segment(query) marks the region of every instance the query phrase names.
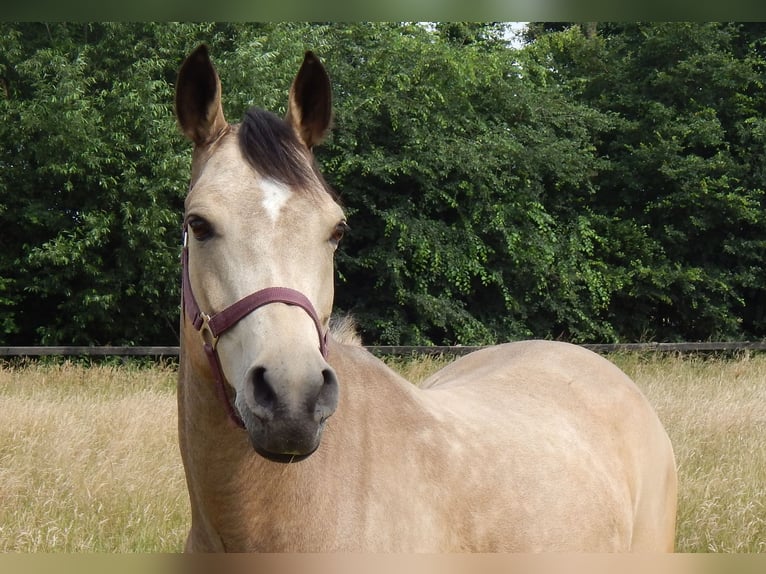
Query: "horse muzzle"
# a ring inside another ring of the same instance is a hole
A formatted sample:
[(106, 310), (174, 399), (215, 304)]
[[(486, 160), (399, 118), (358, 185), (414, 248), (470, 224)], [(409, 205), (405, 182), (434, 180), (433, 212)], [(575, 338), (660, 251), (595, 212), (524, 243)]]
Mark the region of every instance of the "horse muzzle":
[(245, 388), (238, 393), (235, 403), (254, 449), (265, 457), (278, 460), (309, 456), (318, 448), (327, 419), (335, 412), (338, 404), (338, 382), (334, 370), (325, 364), (313, 377), (292, 377), (282, 369), (273, 369), (260, 365), (252, 368), (247, 377)]

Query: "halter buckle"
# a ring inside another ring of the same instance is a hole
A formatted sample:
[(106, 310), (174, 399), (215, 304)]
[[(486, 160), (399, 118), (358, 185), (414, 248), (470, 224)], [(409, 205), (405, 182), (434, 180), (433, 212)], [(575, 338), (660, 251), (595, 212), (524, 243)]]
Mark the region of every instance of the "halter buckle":
[(210, 346), (211, 350), (215, 350), (218, 342), (219, 337), (215, 335), (209, 324), (211, 319), (210, 315), (200, 312), (200, 316), (202, 319), (202, 324), (199, 330), (205, 344)]

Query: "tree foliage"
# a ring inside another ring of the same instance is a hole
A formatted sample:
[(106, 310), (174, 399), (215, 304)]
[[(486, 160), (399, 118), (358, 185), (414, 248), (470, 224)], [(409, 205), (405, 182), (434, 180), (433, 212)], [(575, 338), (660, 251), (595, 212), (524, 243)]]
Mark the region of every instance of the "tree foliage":
[(177, 339), (179, 229), (191, 155), (173, 120), (173, 82), (182, 58), (199, 42), (207, 42), (223, 80), (225, 114), (234, 122), (253, 104), (284, 114), (288, 86), (306, 48), (319, 53), (331, 74), (335, 103), (335, 131), (316, 154), (327, 179), (339, 191), (353, 229), (338, 256), (337, 308), (355, 314), (369, 343), (491, 343), (531, 336), (584, 341), (762, 338), (766, 333), (763, 194), (766, 141), (763, 86), (765, 26), (758, 24), (657, 23), (653, 24), (531, 23), (523, 49), (507, 45), (502, 23), (455, 23), (428, 25), (400, 23), (319, 24), (298, 23), (90, 24), (0, 23), (0, 224), (4, 230), (0, 263), (0, 338), (4, 343), (171, 344)]
[(628, 339), (649, 338), (697, 340), (763, 336), (763, 316), (764, 190), (763, 166), (764, 152), (763, 112), (766, 108), (763, 92), (764, 26), (729, 24), (679, 23), (604, 25), (598, 37), (586, 41), (576, 28), (568, 30), (575, 48), (545, 50), (563, 35), (542, 39), (544, 45), (535, 47), (555, 59), (556, 81), (568, 86), (578, 101), (619, 118), (616, 129), (598, 145), (598, 154), (610, 160), (595, 178), (592, 207), (599, 216), (590, 220), (604, 226), (598, 232), (611, 239), (606, 255), (611, 269), (621, 277), (622, 288), (613, 294), (608, 321), (621, 324), (621, 337)]

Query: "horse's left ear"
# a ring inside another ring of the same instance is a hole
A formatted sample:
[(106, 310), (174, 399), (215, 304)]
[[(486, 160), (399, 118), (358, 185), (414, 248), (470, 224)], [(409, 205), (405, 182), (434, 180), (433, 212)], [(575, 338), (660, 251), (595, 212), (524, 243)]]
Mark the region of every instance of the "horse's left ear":
[(290, 88), (287, 114), (285, 119), (291, 124), (300, 138), (309, 149), (323, 140), (330, 128), (332, 117), (332, 97), (330, 81), (324, 67), (318, 57), (308, 50), (305, 55), (304, 60)]

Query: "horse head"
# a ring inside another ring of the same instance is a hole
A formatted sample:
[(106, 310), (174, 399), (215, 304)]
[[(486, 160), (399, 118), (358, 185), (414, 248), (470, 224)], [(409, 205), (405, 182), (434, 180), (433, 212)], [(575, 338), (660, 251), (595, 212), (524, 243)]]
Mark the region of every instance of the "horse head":
[(221, 82), (204, 45), (187, 56), (179, 72), (176, 90), (176, 115), (182, 131), (194, 144), (191, 182), (185, 203), (184, 292), (183, 344), (201, 354), (204, 348), (210, 360), (210, 379), (219, 378), (225, 395), (233, 397), (230, 409), (258, 452), (273, 459), (309, 455), (318, 447), (326, 420), (334, 413), (338, 402), (338, 381), (326, 358), (326, 337), (333, 299), (334, 252), (346, 228), (344, 213), (316, 167), (311, 148), (325, 137), (331, 120), (331, 91), (328, 77), (319, 59), (308, 51), (289, 91), (288, 110), (285, 118), (251, 107), (240, 124), (228, 124), (221, 106)]

